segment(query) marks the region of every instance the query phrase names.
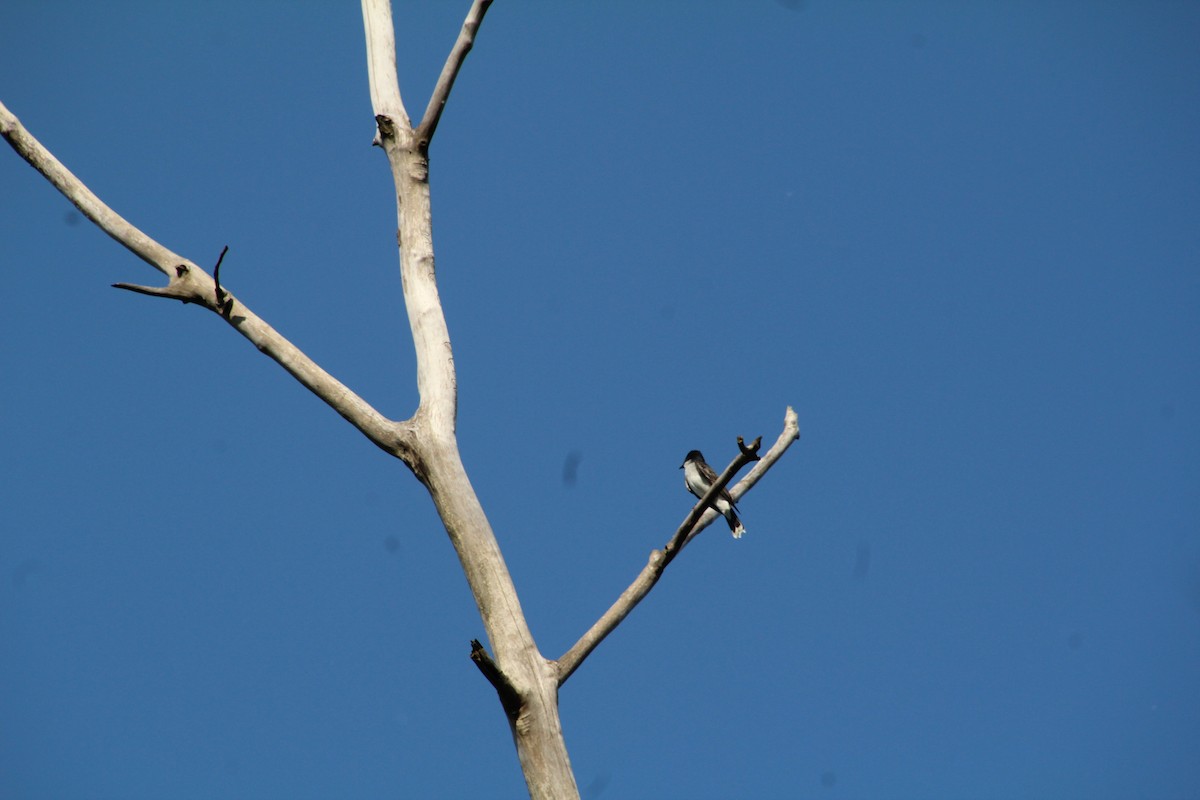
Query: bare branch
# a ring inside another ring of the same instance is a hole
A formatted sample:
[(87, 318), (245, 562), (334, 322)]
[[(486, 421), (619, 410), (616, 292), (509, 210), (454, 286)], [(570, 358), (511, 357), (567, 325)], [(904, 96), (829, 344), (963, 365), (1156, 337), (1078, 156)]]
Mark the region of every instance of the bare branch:
[[(780, 435), (767, 453), (761, 457), (748, 474), (734, 486), (729, 489), (731, 496), (735, 503), (754, 486), (800, 435), (797, 413), (789, 406), (785, 413), (785, 426)], [(686, 538), (684, 546), (720, 516), (715, 510), (710, 510), (705, 513)], [(739, 436), (739, 448), (743, 448), (743, 442)]]
[[(369, 91), (374, 114), (391, 118), (395, 124), (406, 130), (411, 130), (411, 125), (401, 98), (396, 65), (395, 34), (390, 0), (362, 0), (362, 5), (368, 64)], [(380, 143), (377, 135), (376, 144)]]
[(105, 204), (26, 130), (12, 113), (0, 103), (0, 133), (25, 160), (41, 173), (70, 201), (110, 236), (170, 278), (167, 287), (155, 287), (119, 282), (115, 287), (147, 295), (174, 299), (203, 306), (219, 314), (262, 352), (270, 357), (385, 451), (400, 458), (417, 472), (419, 466), (412, 445), (414, 423), (390, 421), (314, 362), (303, 352), (238, 301), (199, 266), (166, 248), (130, 223)]
[(170, 275), (173, 266), (184, 261), (182, 257), (170, 251), (139, 230), (103, 203), (33, 136), (25, 129), (16, 116), (0, 102), (0, 133), (26, 161), (49, 180), (82, 214), (140, 258), (166, 275)]
[[(749, 473), (729, 491), (735, 502), (753, 487), (794, 442), (800, 438), (800, 433), (797, 414), (789, 405), (785, 414), (785, 427), (766, 455), (762, 456)], [(714, 512), (711, 516), (707, 515), (697, 527), (697, 531), (712, 522), (718, 515)]]
[(466, 56), (472, 48), (480, 24), (493, 0), (475, 0), (436, 84), (423, 118), (417, 129), (417, 138), (426, 148), (434, 134), (454, 83), (461, 68)]
[(565, 653), (556, 662), (559, 686), (565, 682), (588, 656), (626, 617), (654, 586), (661, 575), (661, 566), (664, 556), (663, 551), (656, 549), (651, 552), (648, 562), (635, 579), (621, 594), (613, 604), (581, 638)]
[[(560, 687), (600, 643), (614, 630), (657, 583), (667, 565), (684, 546), (720, 514), (710, 508), (702, 512), (725, 484), (740, 467), (752, 459), (746, 458), (747, 449), (739, 438), (740, 454), (689, 513), (664, 550), (652, 550), (646, 565), (631, 584), (599, 619), (555, 664)], [(788, 406), (785, 415), (785, 425), (775, 444), (747, 476), (729, 491), (735, 501), (752, 488), (799, 436), (798, 418), (794, 410)], [(757, 442), (751, 447), (757, 450)]]
[(579, 641), (558, 662), (560, 686), (587, 656), (628, 614), (655, 585), (665, 569), (681, 550), (687, 537), (697, 528), (697, 522), (733, 477), (746, 463), (757, 458), (756, 451), (762, 437), (756, 439), (752, 450), (748, 451), (739, 435), (738, 442), (741, 451), (688, 513), (663, 550), (653, 550), (646, 566), (631, 585)]

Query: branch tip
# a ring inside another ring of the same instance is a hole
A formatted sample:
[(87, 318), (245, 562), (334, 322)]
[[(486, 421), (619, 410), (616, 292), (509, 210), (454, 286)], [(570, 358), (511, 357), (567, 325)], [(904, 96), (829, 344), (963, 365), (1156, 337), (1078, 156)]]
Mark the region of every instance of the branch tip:
[(788, 406), (785, 413), (785, 431), (790, 431), (792, 434), (792, 440), (798, 440), (801, 434), (799, 429), (798, 416), (793, 407)]
[(179, 300), (185, 304), (191, 302), (187, 297), (181, 296), (169, 286), (165, 287), (159, 287), (147, 286), (123, 282), (111, 284), (112, 287), (150, 296), (167, 298)]
[(749, 459), (756, 461), (762, 458), (756, 454), (761, 445), (761, 436), (757, 437), (749, 446), (745, 445), (743, 437), (738, 436), (737, 441), (738, 447), (740, 452)]

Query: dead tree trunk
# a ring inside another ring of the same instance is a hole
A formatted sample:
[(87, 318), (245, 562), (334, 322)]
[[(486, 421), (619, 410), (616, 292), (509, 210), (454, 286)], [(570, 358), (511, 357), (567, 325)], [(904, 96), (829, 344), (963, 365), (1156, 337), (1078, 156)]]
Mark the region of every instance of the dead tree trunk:
[(679, 552), (718, 515), (709, 504), (741, 468), (752, 461), (759, 462), (743, 480), (728, 489), (735, 501), (751, 488), (799, 436), (796, 414), (788, 407), (781, 436), (763, 457), (758, 456), (759, 440), (748, 446), (738, 440), (740, 452), (661, 549), (652, 550), (647, 564), (611, 606), (561, 658), (550, 660), (541, 654), (525, 620), (515, 588), (490, 525), (461, 461), (456, 434), (457, 387), (451, 342), (437, 289), (434, 263), (429, 184), (429, 146), (452, 87), (491, 0), (475, 0), (420, 121), (414, 127), (404, 108), (396, 75), (395, 38), (389, 0), (362, 0), (371, 94), (376, 124), (375, 143), (385, 151), (394, 180), (398, 215), (397, 237), (404, 297), (416, 352), (419, 405), (408, 420), (388, 420), (246, 307), (219, 280), (219, 260), (212, 276), (195, 263), (168, 250), (107, 206), (48, 151), (0, 103), (0, 134), (94, 223), (169, 279), (165, 287), (117, 283), (119, 288), (198, 305), (211, 310), (333, 408), (379, 447), (402, 461), (428, 490), (459, 559), (480, 613), (492, 653), (472, 640), (471, 657), (495, 688), (508, 719), (530, 795), (536, 800), (568, 800), (578, 797), (558, 713), (558, 690), (581, 663), (648, 593)]

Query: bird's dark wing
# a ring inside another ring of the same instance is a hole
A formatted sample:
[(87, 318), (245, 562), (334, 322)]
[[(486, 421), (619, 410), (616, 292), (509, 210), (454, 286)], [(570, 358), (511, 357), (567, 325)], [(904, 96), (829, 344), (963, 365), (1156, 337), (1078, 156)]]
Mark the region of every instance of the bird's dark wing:
[(726, 488), (722, 488), (719, 494), (721, 498), (726, 500), (735, 510), (738, 510), (736, 505)]

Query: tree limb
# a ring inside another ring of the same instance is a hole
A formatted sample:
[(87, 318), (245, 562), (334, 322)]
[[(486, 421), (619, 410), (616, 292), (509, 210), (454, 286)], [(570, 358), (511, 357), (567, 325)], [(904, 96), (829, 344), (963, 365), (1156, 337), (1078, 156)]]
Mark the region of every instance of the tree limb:
[[(369, 88), (372, 106), (375, 114), (390, 117), (405, 129), (410, 129), (411, 125), (400, 95), (395, 53), (395, 33), (390, 0), (362, 0), (368, 67)], [(375, 144), (381, 144), (377, 135)]]
[[(748, 461), (745, 448), (739, 439), (741, 452), (700, 501), (694, 506), (663, 550), (653, 550), (645, 567), (605, 613), (597, 621), (555, 664), (560, 687), (567, 680), (594, 649), (618, 626), (657, 583), (667, 565), (687, 543), (719, 516), (718, 512), (708, 506), (722, 486)], [(782, 432), (767, 454), (761, 458), (749, 474), (729, 491), (735, 502), (753, 487), (799, 436), (798, 418), (794, 410), (788, 406), (785, 416), (785, 424)]]
[(168, 277), (169, 281), (164, 288), (121, 283), (113, 286), (147, 295), (174, 299), (203, 306), (221, 316), (236, 330), (385, 451), (402, 459), (416, 472), (419, 468), (413, 448), (413, 425), (411, 421), (397, 422), (388, 419), (322, 368), (222, 287), (219, 292), (215, 279), (193, 262), (171, 251), (127, 221), (104, 203), (37, 140), (4, 105), (0, 102), (0, 135), (32, 166), (45, 177), (89, 219), (119, 243)]
[(170, 277), (176, 264), (182, 263), (186, 260), (164, 247), (133, 226), (101, 201), (26, 129), (15, 116), (0, 102), (0, 132), (16, 152), (48, 180), (90, 220), (102, 230), (156, 269)]
[(417, 129), (417, 138), (422, 147), (427, 148), (434, 134), (454, 83), (466, 56), (472, 48), (479, 26), (493, 0), (475, 0), (470, 10), (436, 84), (422, 120)]

